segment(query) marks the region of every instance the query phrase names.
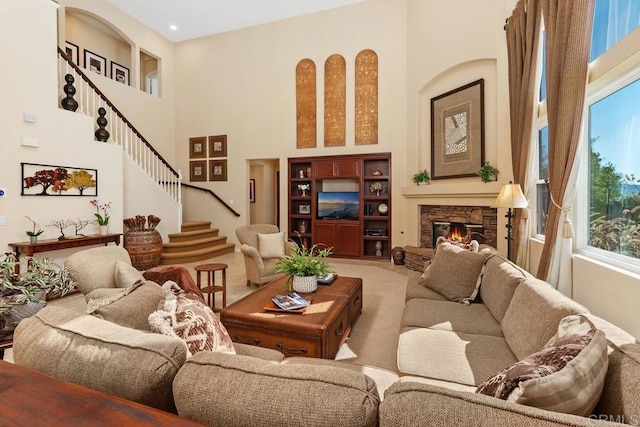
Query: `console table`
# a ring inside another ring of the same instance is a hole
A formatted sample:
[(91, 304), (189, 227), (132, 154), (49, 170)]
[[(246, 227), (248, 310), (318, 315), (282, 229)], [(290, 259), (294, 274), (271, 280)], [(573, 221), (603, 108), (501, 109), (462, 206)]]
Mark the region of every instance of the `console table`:
[[(41, 240), (35, 243), (25, 242), (9, 243), (8, 246), (12, 247), (16, 255), (18, 262), (21, 255), (32, 256), (36, 253), (45, 252), (85, 246), (104, 244), (105, 246), (112, 242), (116, 245), (120, 244), (120, 234), (113, 233), (104, 235), (98, 234), (60, 240), (56, 239)], [(15, 272), (19, 274), (19, 264), (17, 262)]]

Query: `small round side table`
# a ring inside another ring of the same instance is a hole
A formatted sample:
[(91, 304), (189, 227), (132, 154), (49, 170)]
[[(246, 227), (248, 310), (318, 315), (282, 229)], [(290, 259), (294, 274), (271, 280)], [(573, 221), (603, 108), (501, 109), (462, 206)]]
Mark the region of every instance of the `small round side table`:
[[(207, 302), (214, 311), (220, 311), (220, 309), (215, 309), (215, 292), (222, 292), (222, 308), (226, 307), (226, 270), (229, 265), (222, 263), (209, 263), (195, 266), (195, 269), (197, 273), (197, 285), (202, 291), (202, 292), (207, 294)], [(222, 281), (221, 286), (215, 284), (215, 271), (222, 271)], [(207, 286), (203, 288), (201, 285), (201, 272), (205, 272), (207, 276)]]

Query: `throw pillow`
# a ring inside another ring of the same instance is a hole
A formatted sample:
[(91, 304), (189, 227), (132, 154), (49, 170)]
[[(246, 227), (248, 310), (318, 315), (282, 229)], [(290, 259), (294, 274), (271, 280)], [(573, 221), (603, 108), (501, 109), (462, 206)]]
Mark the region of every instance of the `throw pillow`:
[(441, 244), (446, 243), (452, 244), (461, 248), (467, 250), (474, 252), (478, 252), (480, 246), (479, 242), (475, 240), (471, 240), (467, 242), (463, 242), (452, 240), (450, 240), (443, 236), (439, 236), (436, 241), (436, 251)]
[(474, 300), (477, 295), (480, 283), (480, 274), (483, 264), (490, 255), (487, 253), (473, 252), (446, 242), (440, 244), (438, 251), (434, 254), (429, 267), (425, 270), (422, 280), (422, 284), (446, 297), (452, 301), (462, 302), (467, 304)]
[(600, 398), (608, 366), (607, 341), (603, 332), (592, 328), (586, 334), (561, 337), (544, 348), (489, 379), (479, 386), (476, 392), (509, 401), (552, 411), (585, 416), (590, 415)]
[(139, 281), (126, 288), (119, 289), (115, 288), (96, 289), (88, 295), (87, 306), (87, 313), (122, 326), (140, 330), (149, 331), (148, 316), (157, 309), (158, 303), (164, 299), (164, 294), (161, 287), (155, 283), (150, 281), (143, 282)]
[(115, 286), (118, 288), (126, 288), (138, 282), (142, 282), (145, 280), (143, 274), (130, 264), (122, 261), (116, 261), (114, 268), (114, 276)]
[(165, 300), (159, 304), (158, 310), (148, 316), (148, 321), (152, 331), (166, 335), (181, 338), (187, 343), (189, 357), (201, 351), (216, 351), (226, 353), (235, 354), (233, 343), (224, 326), (218, 319), (210, 308), (196, 296), (180, 289), (176, 282), (168, 281), (162, 287), (165, 293)]
[(278, 233), (272, 233), (266, 234), (258, 233), (258, 250), (262, 258), (280, 258), (284, 256), (285, 252), (285, 232), (280, 232)]

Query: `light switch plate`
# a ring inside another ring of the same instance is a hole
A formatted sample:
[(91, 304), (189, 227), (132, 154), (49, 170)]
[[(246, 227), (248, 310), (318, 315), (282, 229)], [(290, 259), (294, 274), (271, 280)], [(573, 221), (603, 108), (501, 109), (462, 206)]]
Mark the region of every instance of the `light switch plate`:
[(21, 145), (24, 146), (34, 147), (38, 147), (40, 146), (39, 142), (39, 138), (31, 136), (22, 136), (22, 140)]
[(2, 226), (6, 225), (6, 217), (4, 216), (0, 216), (0, 226)]

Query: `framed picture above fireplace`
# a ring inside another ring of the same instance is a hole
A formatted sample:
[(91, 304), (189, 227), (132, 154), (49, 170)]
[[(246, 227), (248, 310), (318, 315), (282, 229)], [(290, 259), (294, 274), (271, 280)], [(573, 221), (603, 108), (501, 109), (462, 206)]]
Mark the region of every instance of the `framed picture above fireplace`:
[(431, 99), (431, 179), (443, 179), (475, 176), (484, 161), (484, 79), (480, 79)]

